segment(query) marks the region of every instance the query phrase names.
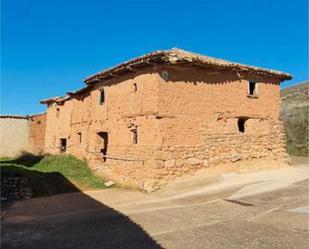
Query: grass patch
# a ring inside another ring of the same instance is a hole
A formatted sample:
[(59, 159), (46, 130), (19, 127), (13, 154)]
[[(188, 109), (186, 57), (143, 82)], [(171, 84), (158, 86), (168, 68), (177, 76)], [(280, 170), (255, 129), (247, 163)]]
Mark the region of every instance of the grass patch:
[(35, 196), (45, 196), (60, 193), (71, 192), (90, 189), (100, 189), (105, 188), (104, 183), (102, 179), (94, 175), (85, 162), (75, 158), (75, 157), (68, 155), (57, 155), (35, 156), (31, 157), (31, 153), (26, 155), (23, 155), (18, 158), (11, 160), (5, 159), (0, 161), (2, 176), (9, 175), (20, 175), (28, 178), (30, 184)]
[(41, 172), (58, 172), (71, 181), (76, 184), (80, 187), (89, 188), (105, 188), (104, 184), (103, 179), (98, 177), (94, 175), (85, 162), (74, 157), (70, 155), (66, 155), (56, 156), (48, 155), (43, 158), (38, 164), (35, 164), (33, 168)]

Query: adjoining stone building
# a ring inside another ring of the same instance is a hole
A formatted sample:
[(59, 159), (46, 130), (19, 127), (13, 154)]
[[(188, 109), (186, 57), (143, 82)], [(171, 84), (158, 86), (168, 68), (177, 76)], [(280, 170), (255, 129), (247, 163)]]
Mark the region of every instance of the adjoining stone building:
[(47, 99), (40, 101), (48, 106), (47, 111), (45, 143), (45, 153), (68, 153), (88, 161), (91, 168), (107, 178), (128, 186), (135, 186), (148, 191), (177, 177), (204, 167), (211, 167), (217, 165), (236, 165), (242, 161), (248, 162), (254, 160), (273, 160), (281, 164), (286, 160), (285, 149), (285, 138), (282, 125), (278, 117), (279, 113), (280, 81), (292, 79), (290, 75), (285, 73), (226, 61), (196, 54), (177, 49), (153, 52), (95, 74), (85, 80), (86, 87), (73, 92), (68, 92), (66, 96)]

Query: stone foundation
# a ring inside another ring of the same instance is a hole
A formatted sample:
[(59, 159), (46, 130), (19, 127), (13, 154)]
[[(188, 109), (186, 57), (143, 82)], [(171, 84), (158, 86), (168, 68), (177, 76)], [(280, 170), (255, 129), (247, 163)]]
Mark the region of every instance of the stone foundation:
[[(187, 174), (192, 174), (198, 170), (207, 168), (218, 167), (231, 167), (236, 168), (241, 165), (252, 162), (259, 163), (274, 162), (281, 165), (288, 164), (289, 160), (285, 150), (285, 136), (280, 122), (272, 123), (271, 129), (267, 132), (254, 134), (232, 133), (203, 134), (203, 146), (183, 146), (177, 145), (150, 147), (141, 147), (135, 148), (132, 146), (131, 148), (118, 146), (111, 148), (114, 153), (123, 156), (105, 161), (97, 159), (90, 160), (91, 167), (99, 174), (118, 183), (123, 186), (138, 188), (148, 191), (152, 191), (169, 182), (177, 177)], [(263, 167), (263, 164), (254, 168)]]

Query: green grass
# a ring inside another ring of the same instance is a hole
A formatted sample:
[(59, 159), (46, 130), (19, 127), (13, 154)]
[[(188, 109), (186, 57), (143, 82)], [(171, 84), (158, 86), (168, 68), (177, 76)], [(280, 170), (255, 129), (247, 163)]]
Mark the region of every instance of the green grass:
[(94, 175), (85, 162), (75, 158), (75, 157), (68, 155), (56, 155), (36, 156), (26, 153), (15, 159), (7, 160), (9, 159), (1, 160), (0, 164), (1, 166), (1, 175), (21, 175), (26, 177), (30, 183), (35, 196), (43, 196), (60, 193), (71, 192), (90, 189), (100, 189), (105, 188), (104, 183), (102, 179)]

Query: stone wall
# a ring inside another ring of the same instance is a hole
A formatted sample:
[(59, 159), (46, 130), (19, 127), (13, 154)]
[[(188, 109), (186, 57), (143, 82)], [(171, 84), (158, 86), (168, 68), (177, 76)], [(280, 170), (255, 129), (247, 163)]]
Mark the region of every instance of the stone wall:
[(180, 146), (178, 145), (162, 146), (161, 150), (158, 154), (157, 160), (161, 160), (161, 169), (165, 171), (163, 179), (164, 181), (177, 176), (197, 170), (197, 169), (223, 165), (227, 165), (230, 167), (235, 167), (241, 162), (247, 162), (259, 160), (264, 162), (268, 160), (271, 161), (275, 161), (279, 164), (283, 164), (288, 163), (288, 158), (285, 149), (285, 136), (280, 122), (273, 124), (272, 128), (269, 132), (261, 134), (247, 134), (237, 133), (223, 134), (217, 133), (211, 134), (207, 133), (203, 134), (203, 145), (199, 146)]
[(10, 175), (7, 171), (5, 174), (1, 174), (1, 202), (6, 202), (19, 200), (31, 198), (33, 195), (28, 179), (25, 177), (23, 177), (16, 173), (10, 173)]

